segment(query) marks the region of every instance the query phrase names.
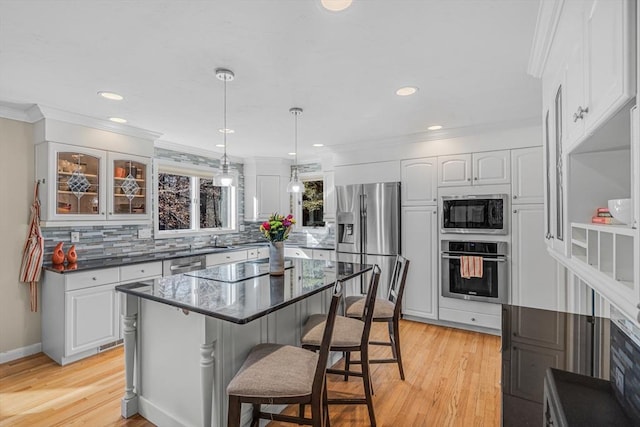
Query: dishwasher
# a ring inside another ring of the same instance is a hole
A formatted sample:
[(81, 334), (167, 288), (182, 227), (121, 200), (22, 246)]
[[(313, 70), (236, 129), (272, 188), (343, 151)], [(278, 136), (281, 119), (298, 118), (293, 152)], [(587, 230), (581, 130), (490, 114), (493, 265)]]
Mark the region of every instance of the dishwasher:
[(206, 268), (206, 256), (203, 255), (199, 256), (194, 256), (172, 259), (163, 261), (163, 266), (162, 273), (163, 277), (204, 269)]

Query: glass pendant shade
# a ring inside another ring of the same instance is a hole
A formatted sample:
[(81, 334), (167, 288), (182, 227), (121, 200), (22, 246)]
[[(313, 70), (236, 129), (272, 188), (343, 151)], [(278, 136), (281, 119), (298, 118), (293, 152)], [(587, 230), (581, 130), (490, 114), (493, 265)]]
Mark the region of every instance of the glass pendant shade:
[(290, 181), (288, 184), (287, 188), (287, 192), (292, 193), (299, 193), (304, 192), (304, 185), (302, 181), (298, 179), (298, 173), (297, 168), (294, 168), (294, 170)]
[(233, 176), (229, 173), (229, 169), (228, 160), (225, 154), (222, 159), (220, 172), (214, 176), (214, 185), (217, 186), (227, 187), (233, 185)]

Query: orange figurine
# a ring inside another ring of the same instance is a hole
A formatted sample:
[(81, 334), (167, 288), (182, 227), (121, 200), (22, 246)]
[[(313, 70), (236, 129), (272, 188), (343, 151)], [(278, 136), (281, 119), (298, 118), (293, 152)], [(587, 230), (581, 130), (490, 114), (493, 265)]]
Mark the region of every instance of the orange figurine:
[(65, 257), (65, 256), (64, 252), (62, 248), (63, 246), (63, 242), (59, 242), (54, 249), (52, 256), (52, 263), (55, 264), (63, 264)]
[(75, 245), (72, 245), (67, 253), (67, 258), (66, 258), (69, 263), (76, 263), (78, 258), (77, 255), (75, 248)]
[(77, 270), (78, 266), (77, 263), (70, 263), (66, 266), (65, 270), (69, 271), (72, 270)]

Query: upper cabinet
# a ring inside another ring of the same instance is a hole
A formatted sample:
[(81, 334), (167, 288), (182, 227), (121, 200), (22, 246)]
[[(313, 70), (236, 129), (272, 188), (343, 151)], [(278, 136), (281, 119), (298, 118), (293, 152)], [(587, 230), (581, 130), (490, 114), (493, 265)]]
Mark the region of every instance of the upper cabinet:
[(420, 205), (435, 205), (437, 201), (437, 179), (438, 175), (437, 160), (436, 156), (429, 158), (424, 158), (401, 161), (401, 201), (403, 206)]
[(290, 195), (286, 190), (290, 175), (290, 162), (281, 159), (269, 158), (252, 158), (246, 159), (244, 167), (245, 191), (245, 221), (264, 221), (272, 214), (276, 212), (286, 215), (292, 212), (291, 208)]
[(515, 149), (511, 151), (512, 191), (512, 204), (520, 204), (543, 203), (544, 194), (543, 185), (543, 151), (541, 147), (530, 147), (532, 148)]
[(336, 211), (337, 207), (336, 199), (335, 184), (335, 175), (334, 171), (324, 171), (323, 174), (323, 220), (326, 222), (331, 222), (335, 220)]
[(150, 200), (148, 184), (150, 180), (150, 158), (122, 154), (51, 142), (36, 145), (37, 176), (41, 183), (42, 205), (41, 217), (43, 221), (100, 221), (121, 220), (146, 222), (150, 220)]
[(486, 185), (493, 184), (508, 184), (510, 181), (510, 157), (509, 150), (496, 151), (446, 156), (442, 156), (438, 157), (438, 186)]

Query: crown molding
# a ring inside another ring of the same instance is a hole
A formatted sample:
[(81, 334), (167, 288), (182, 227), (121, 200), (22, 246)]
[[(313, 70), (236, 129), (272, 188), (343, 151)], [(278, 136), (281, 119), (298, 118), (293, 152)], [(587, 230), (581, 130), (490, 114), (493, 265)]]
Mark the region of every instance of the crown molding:
[(526, 119), (464, 127), (458, 128), (444, 129), (437, 131), (431, 131), (379, 139), (375, 140), (357, 141), (352, 143), (329, 146), (327, 147), (334, 153), (338, 153), (349, 152), (359, 150), (370, 150), (378, 147), (383, 148), (387, 148), (390, 146), (400, 146), (409, 144), (465, 137), (513, 129), (536, 126), (540, 126), (541, 122), (541, 117), (531, 117)]
[(39, 104), (35, 104), (28, 108), (25, 113), (28, 117), (28, 121), (32, 123), (44, 119), (50, 119), (101, 130), (155, 141), (163, 134), (128, 125), (120, 124), (92, 117), (60, 110), (53, 107), (46, 106)]
[(25, 104), (15, 103), (0, 101), (0, 117), (23, 122), (32, 123), (36, 121), (40, 120), (40, 118), (34, 118), (30, 113), (31, 109), (33, 108), (34, 104)]
[[(211, 158), (218, 158), (222, 156), (224, 152), (221, 152), (205, 149), (198, 147), (190, 146), (164, 140), (155, 140), (154, 143), (154, 147), (168, 150), (180, 152)], [(244, 163), (244, 159), (240, 157), (233, 156), (226, 154), (230, 162), (237, 163)]]
[(537, 78), (541, 78), (557, 28), (558, 23), (565, 0), (541, 0), (539, 7), (535, 30), (527, 68), (527, 73)]

